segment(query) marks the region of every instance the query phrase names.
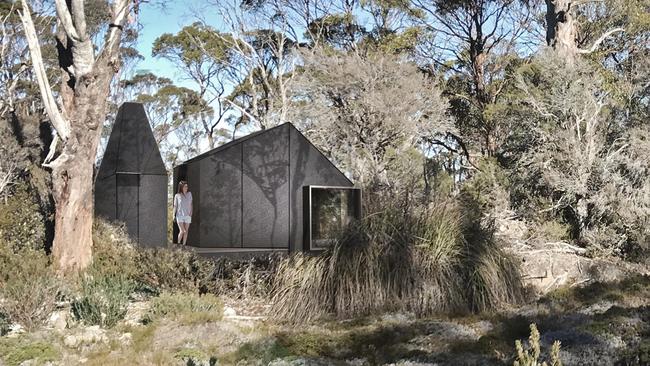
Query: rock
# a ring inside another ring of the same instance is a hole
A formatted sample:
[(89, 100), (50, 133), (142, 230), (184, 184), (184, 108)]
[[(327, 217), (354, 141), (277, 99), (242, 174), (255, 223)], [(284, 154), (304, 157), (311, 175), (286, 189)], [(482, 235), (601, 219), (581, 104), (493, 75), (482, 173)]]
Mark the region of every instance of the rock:
[(123, 333), (118, 339), (119, 342), (123, 345), (127, 346), (131, 344), (132, 342), (132, 334), (130, 333)]
[(46, 323), (47, 327), (51, 328), (58, 331), (62, 331), (67, 327), (68, 323), (69, 315), (69, 311), (65, 310), (57, 311), (52, 313)]
[(233, 317), (237, 315), (236, 311), (232, 307), (226, 306), (225, 305), (223, 313), (224, 317)]
[(148, 302), (144, 301), (139, 301), (137, 302), (129, 303), (125, 317), (124, 322), (126, 325), (135, 326), (142, 325), (142, 321), (148, 310), (150, 306)]
[(64, 346), (71, 348), (75, 348), (82, 345), (91, 345), (97, 343), (107, 343), (108, 339), (105, 333), (105, 331), (98, 326), (93, 326), (81, 329), (74, 334), (70, 334), (64, 338)]
[(64, 345), (69, 348), (76, 348), (79, 344), (79, 339), (74, 335), (69, 335), (65, 337), (64, 338)]
[(23, 333), (25, 333), (25, 329), (19, 324), (17, 323), (13, 323), (15, 324), (10, 325), (8, 334), (6, 336), (10, 338), (12, 338), (17, 337)]

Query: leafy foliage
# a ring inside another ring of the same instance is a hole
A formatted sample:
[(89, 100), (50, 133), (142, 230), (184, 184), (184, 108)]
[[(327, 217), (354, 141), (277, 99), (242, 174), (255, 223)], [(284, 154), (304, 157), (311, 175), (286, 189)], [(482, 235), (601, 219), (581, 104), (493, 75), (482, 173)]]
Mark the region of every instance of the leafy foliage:
[(98, 325), (109, 328), (112, 327), (126, 315), (127, 307), (130, 296), (135, 288), (134, 282), (125, 276), (116, 274), (112, 275), (103, 274), (91, 275), (88, 274), (81, 278), (80, 288), (80, 293), (76, 299), (71, 304), (73, 313), (76, 318), (90, 325)]
[(303, 322), (333, 314), (339, 319), (396, 310), (410, 311), (422, 316), (441, 312), (482, 311), (496, 308), (506, 303), (515, 303), (524, 299), (517, 266), (514, 260), (505, 255), (492, 239), (488, 228), (483, 227), (477, 219), (480, 215), (465, 214), (476, 207), (466, 207), (452, 201), (423, 209), (416, 213), (403, 211), (395, 207), (387, 207), (368, 216), (362, 223), (343, 234), (331, 248), (317, 257), (296, 254), (281, 263), (278, 271), (273, 310), (279, 318), (295, 322)]
[(57, 277), (48, 257), (44, 252), (31, 249), (23, 249), (15, 251), (5, 246), (0, 246), (0, 296), (3, 300), (0, 304), (0, 313), (6, 315), (11, 322), (16, 322), (28, 329), (32, 329), (42, 324), (49, 316), (56, 306), (57, 297), (62, 289), (62, 281)]
[(26, 185), (22, 184), (17, 186), (14, 193), (9, 197), (4, 204), (0, 203), (0, 237), (3, 241), (3, 245), (7, 245), (15, 251), (19, 251), (24, 249), (43, 250), (46, 245), (46, 236), (45, 218), (42, 212), (37, 198), (33, 196)]

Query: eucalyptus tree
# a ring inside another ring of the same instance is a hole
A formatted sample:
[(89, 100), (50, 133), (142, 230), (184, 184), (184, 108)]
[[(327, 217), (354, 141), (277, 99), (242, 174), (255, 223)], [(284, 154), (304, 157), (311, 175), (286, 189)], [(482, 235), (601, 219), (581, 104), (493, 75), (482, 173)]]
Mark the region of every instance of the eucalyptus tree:
[(185, 77), (193, 82), (198, 90), (198, 98), (194, 106), (198, 109), (194, 115), (200, 116), (199, 121), (210, 148), (214, 148), (217, 128), (225, 119), (232, 106), (223, 100), (228, 91), (228, 84), (233, 72), (233, 66), (235, 55), (233, 48), (233, 41), (231, 37), (201, 23), (195, 23), (185, 27), (175, 34), (164, 33), (154, 41), (152, 53), (155, 57), (160, 57), (170, 61), (179, 67)]
[(354, 53), (320, 51), (305, 57), (305, 68), (292, 87), (293, 112), (291, 116), (320, 148), (352, 174), (356, 182), (373, 191), (385, 188), (393, 192), (408, 189), (407, 181), (419, 176), (422, 164), (415, 164), (423, 156), (416, 150), (423, 139), (435, 139), (455, 130), (452, 121), (446, 113), (447, 103), (440, 89), (432, 79), (420, 71), (414, 63), (405, 61), (398, 56), (373, 53), (364, 56)]
[(200, 127), (202, 119), (210, 119), (213, 109), (202, 99), (197, 91), (188, 88), (175, 85), (172, 80), (164, 77), (159, 77), (151, 73), (140, 73), (129, 79), (120, 81), (120, 86), (129, 99), (143, 104), (148, 116), (151, 127), (168, 170), (172, 169), (179, 159), (188, 159), (200, 153), (200, 139), (204, 133)]
[(650, 151), (650, 145), (647, 138), (650, 128), (647, 124), (638, 125), (613, 113), (619, 107), (614, 95), (609, 92), (608, 72), (598, 65), (578, 58), (568, 66), (564, 57), (554, 52), (545, 52), (536, 57), (529, 65), (523, 65), (517, 73), (517, 85), (522, 94), (512, 101), (521, 106), (525, 117), (515, 133), (519, 145), (513, 185), (514, 190), (524, 192), (533, 198), (518, 203), (522, 212), (532, 210), (536, 215), (548, 212), (571, 225), (573, 237), (595, 249), (604, 251), (608, 254), (623, 254), (632, 247), (643, 245), (650, 236), (647, 226), (650, 215), (650, 202), (648, 198), (650, 165), (643, 156)]
[[(93, 192), (93, 174), (97, 151), (107, 113), (107, 101), (112, 80), (120, 68), (120, 46), (129, 18), (137, 7), (137, 3), (127, 0), (116, 0), (107, 4), (107, 13), (94, 29), (83, 0), (62, 1), (55, 0), (57, 27), (56, 35), (57, 52), (60, 74), (59, 86), (55, 88), (50, 82), (42, 54), (42, 43), (37, 34), (28, 1), (23, 1), (20, 15), (29, 49), (33, 68), (38, 84), (43, 106), (55, 132), (54, 140), (44, 163), (52, 172), (53, 197), (55, 204), (55, 233), (52, 250), (55, 260), (63, 271), (77, 270), (87, 267), (92, 260)], [(55, 97), (55, 90), (59, 101)]]
[(469, 147), (485, 156), (493, 156), (498, 153), (508, 128), (500, 123), (500, 119), (494, 117), (490, 110), (500, 99), (506, 83), (505, 70), (517, 55), (517, 43), (529, 30), (531, 14), (520, 9), (521, 4), (514, 0), (463, 0), (445, 1), (409, 0), (409, 6), (415, 22), (430, 32), (432, 36), (429, 42), (420, 46), (429, 51), (429, 59), (422, 60), (435, 72), (442, 72), (447, 78), (447, 92), (450, 96), (452, 108), (461, 132)]

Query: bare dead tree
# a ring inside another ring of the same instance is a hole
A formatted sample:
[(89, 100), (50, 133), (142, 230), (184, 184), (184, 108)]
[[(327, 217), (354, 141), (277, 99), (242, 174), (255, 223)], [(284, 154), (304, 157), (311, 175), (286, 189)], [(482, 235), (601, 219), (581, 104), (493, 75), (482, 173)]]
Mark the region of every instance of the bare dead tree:
[(28, 1), (23, 1), (20, 16), (29, 47), (33, 68), (37, 79), (44, 108), (56, 134), (44, 165), (52, 170), (53, 196), (56, 208), (55, 217), (55, 234), (52, 253), (60, 268), (66, 272), (86, 268), (92, 262), (92, 228), (94, 211), (93, 188), (93, 171), (103, 123), (107, 113), (107, 100), (114, 75), (120, 68), (120, 47), (123, 31), (129, 15), (134, 9), (134, 3), (129, 0), (114, 0), (111, 5), (111, 19), (97, 53), (87, 26), (83, 0), (56, 0), (57, 28), (57, 54), (62, 76), (57, 100), (46, 74), (40, 44), (31, 15)]

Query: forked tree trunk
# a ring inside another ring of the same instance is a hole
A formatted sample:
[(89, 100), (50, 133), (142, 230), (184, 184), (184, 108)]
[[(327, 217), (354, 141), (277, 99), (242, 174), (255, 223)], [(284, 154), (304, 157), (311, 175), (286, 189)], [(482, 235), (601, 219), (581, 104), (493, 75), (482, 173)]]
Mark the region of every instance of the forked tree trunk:
[[(56, 0), (57, 20), (57, 48), (59, 65), (62, 73), (59, 94), (62, 103), (57, 103), (54, 98), (45, 69), (38, 40), (28, 4), (23, 1), (20, 15), (28, 42), (33, 65), (46, 112), (57, 133), (44, 165), (52, 168), (53, 196), (56, 208), (55, 219), (55, 235), (53, 245), (53, 254), (55, 261), (63, 271), (76, 271), (86, 267), (92, 262), (92, 230), (94, 214), (94, 201), (93, 196), (95, 160), (103, 123), (106, 117), (107, 101), (111, 81), (120, 66), (119, 54), (122, 31), (127, 16), (132, 10), (130, 0), (113, 0), (112, 5), (112, 18), (102, 46), (97, 57), (88, 31), (83, 0)], [(55, 143), (60, 139), (63, 144), (57, 159), (52, 159), (57, 150)]]

